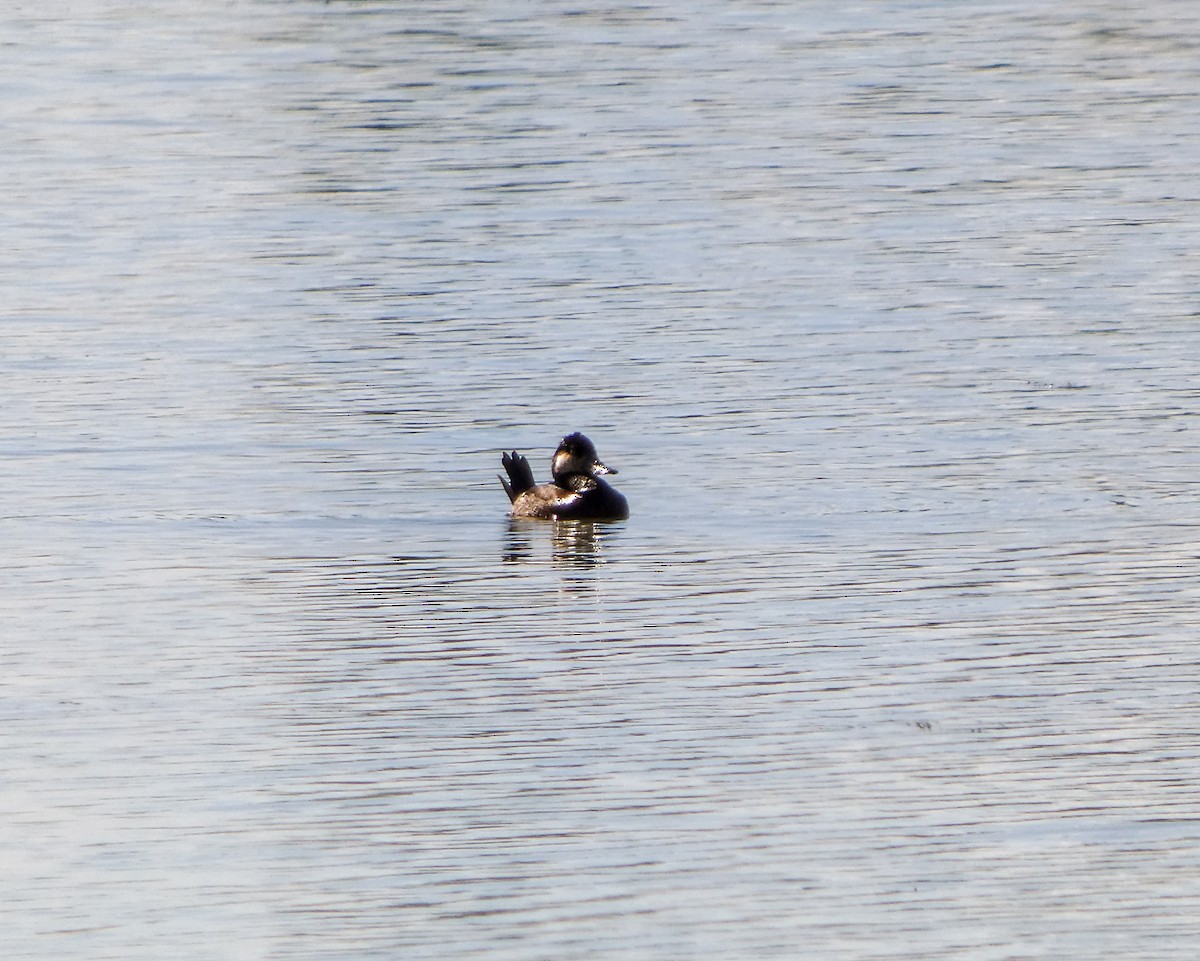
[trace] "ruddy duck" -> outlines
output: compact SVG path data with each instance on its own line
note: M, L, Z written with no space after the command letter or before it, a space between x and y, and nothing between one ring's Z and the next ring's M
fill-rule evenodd
M509 479L499 478L512 503L511 516L520 517L571 520L621 520L628 517L627 499L597 475L619 473L600 462L592 441L577 431L563 438L552 459L552 483L536 485L527 458L515 451L502 455L502 462Z

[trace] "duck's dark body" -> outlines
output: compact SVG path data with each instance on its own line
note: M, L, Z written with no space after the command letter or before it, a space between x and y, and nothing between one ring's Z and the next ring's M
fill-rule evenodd
M619 520L627 518L629 513L626 498L597 475L618 473L599 462L594 445L583 434L575 433L563 438L552 460L553 482L536 485L526 457L514 451L502 455L502 462L509 479L499 478L512 504L511 516L560 520Z

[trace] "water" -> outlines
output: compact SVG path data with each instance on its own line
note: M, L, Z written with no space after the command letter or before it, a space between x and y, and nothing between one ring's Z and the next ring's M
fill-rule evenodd
M0 477L4 568L0 770L1 944L5 958L102 959L1041 958L1191 959L1200 930L1197 470L1197 141L1200 137L1199 29L1189 3L855 4L485 5L465 2L42 4L0 13L4 219ZM501 449L526 450L542 479L557 437L576 428L592 435L634 511L627 524L509 524L496 474Z

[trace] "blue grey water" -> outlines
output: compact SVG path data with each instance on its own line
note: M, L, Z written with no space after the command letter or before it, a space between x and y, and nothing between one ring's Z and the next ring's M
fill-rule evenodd
M135 4L9 4L0 14L0 557L0 955L24 961L744 959L1194 959L1200 932L1200 236L1200 23L1187 0L795 3L363 2L156 0ZM626 524L510 524L496 474L501 449L525 450L543 479L555 441L571 429L592 435L633 509Z

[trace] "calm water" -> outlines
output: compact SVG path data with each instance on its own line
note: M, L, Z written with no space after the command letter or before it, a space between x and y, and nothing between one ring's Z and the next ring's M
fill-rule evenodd
M11 959L464 959L1188 959L1200 938L1200 461L1196 440L1200 351L1200 30L1192 3L716 2L626 5L155 0L146 4L20 4L1 13L0 514L4 588L0 596L0 954ZM496 474L500 449L526 450L543 479L557 437L576 428L592 435L634 509L624 525L510 525Z

